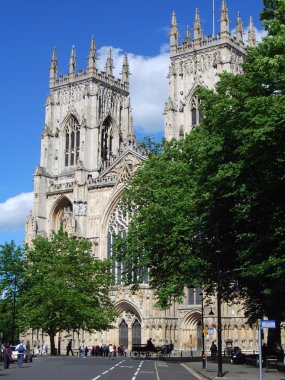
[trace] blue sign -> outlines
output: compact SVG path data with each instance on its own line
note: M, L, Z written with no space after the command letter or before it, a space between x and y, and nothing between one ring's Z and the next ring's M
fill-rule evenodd
M260 323L260 327L263 328L276 328L276 321L274 320L261 320Z
M214 333L214 328L208 328L208 335L213 335Z

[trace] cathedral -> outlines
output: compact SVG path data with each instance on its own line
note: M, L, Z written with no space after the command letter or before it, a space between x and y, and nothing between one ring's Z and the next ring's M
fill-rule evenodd
M53 50L50 68L49 91L45 106L45 125L41 135L41 158L34 174L34 200L33 211L26 224L26 242L30 243L37 235L47 236L62 227L71 234L91 240L94 257L103 259L112 256L112 236L127 232L129 220L127 215L121 210L120 199L129 180L146 158L144 152L140 150L134 133L129 88L129 70L128 55L124 56L120 79L114 77L112 51L109 52L104 71L98 69L94 36L91 41L86 70L77 71L75 47L71 52L68 75L58 76L58 62L56 49ZM241 64L249 46L254 46L256 42L254 26L251 18L247 43L245 43L242 20L238 14L235 35L230 34L228 9L225 0L223 0L220 18L220 31L218 35L205 36L201 24L198 9L195 15L193 36L188 26L184 41L180 42L176 16L173 12L170 30L170 45L169 92L164 110L166 139L181 138L191 131L200 122L199 101L195 91L202 85L214 90L220 74L225 70L239 75L242 71ZM176 350L202 350L202 304L203 300L204 327L214 334L204 336L207 351L216 337L217 319L214 300L204 299L200 288L185 290L184 303L174 303L170 309L163 311L155 307L154 293L145 279L135 294L121 283L121 266L119 262L114 266L115 286L109 291L119 316L114 323L114 329L101 333L92 333L68 331L57 337L64 347L71 338L75 348L83 341L85 345L122 344L130 350L132 344L145 343L150 336L156 346L173 341ZM245 350L255 350L257 346L257 332L246 325L241 306L222 304L223 344L229 341ZM24 338L48 344L48 337L38 331L29 331Z

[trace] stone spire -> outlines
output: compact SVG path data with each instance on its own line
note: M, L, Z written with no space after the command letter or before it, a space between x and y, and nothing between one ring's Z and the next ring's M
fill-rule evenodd
M191 37L190 28L191 27L187 26L186 33L185 41L186 43L190 43L191 41Z
M50 82L54 82L53 83L57 80L58 67L58 63L56 49L54 46L53 50L51 62L50 69Z
M221 36L223 37L229 35L229 17L228 10L226 2L226 0L223 0L222 3L221 15L220 22L220 28Z
M69 65L69 76L73 76L74 77L76 73L76 56L75 49L74 45L73 45L70 58Z
M96 56L96 48L94 35L93 34L90 46L88 61L88 70L94 70L96 67L96 61L97 57Z
M113 64L112 49L110 48L108 57L107 58L105 66L105 71L107 75L109 75L113 76L113 70L114 66Z
M198 8L196 8L195 16L194 27L194 40L197 40L201 38L201 25L199 13Z
M122 82L127 84L128 86L129 82L129 77L130 73L129 69L128 56L126 52L124 55L122 69L121 76L122 74Z
M252 16L250 16L250 20L248 36L248 47L254 47L256 44L256 34L253 22Z
M170 50L174 50L175 51L178 45L178 28L176 19L176 15L175 11L173 11L172 16L170 31Z
M243 42L243 25L242 20L240 14L240 12L238 12L238 16L236 26L236 37L238 41L239 42Z

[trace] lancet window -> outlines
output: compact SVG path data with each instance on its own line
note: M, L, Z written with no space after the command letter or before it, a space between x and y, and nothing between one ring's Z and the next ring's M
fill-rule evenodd
M72 166L76 164L79 159L80 145L80 131L79 124L75 117L71 116L70 116L65 127L65 166Z
M113 135L112 126L110 117L108 117L103 124L101 132L101 157L103 161L105 161L109 160L112 153Z
M200 123L202 119L202 114L200 106L201 101L200 100L197 95L195 95L192 97L191 104L191 120L192 128L200 124Z

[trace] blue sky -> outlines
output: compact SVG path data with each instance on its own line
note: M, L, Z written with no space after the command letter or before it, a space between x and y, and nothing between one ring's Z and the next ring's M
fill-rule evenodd
M212 34L212 0L111 0L107 1L89 0L51 0L47 1L31 0L2 0L0 4L1 20L0 31L1 53L1 139L0 160L1 164L0 191L0 244L13 239L18 243L24 241L24 230L25 218L32 206L33 174L40 157L40 139L41 131L44 126L44 105L48 90L49 68L52 50L56 45L59 63L59 74L66 74L72 44L76 49L78 70L85 68L91 38L94 33L99 56L99 68L104 66L108 47L114 47L115 73L119 74L123 53L128 52L130 56L131 75L131 95L135 129L139 137L150 134L159 138L163 135L163 106L167 98L168 36L172 10L176 11L180 35L184 37L186 26L193 27L195 8L198 7L205 34ZM248 25L250 16L252 14L259 38L263 34L259 14L263 7L262 0L227 0L231 23L231 30L235 27L237 12L241 12L245 29ZM221 0L215 0L217 33L221 4Z

